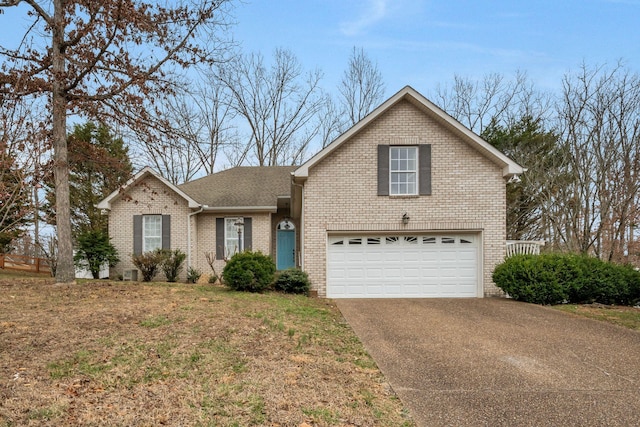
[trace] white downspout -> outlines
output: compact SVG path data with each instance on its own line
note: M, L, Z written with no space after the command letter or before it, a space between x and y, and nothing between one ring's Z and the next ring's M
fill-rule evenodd
M299 229L300 243L300 252L299 250L300 258L300 269L304 271L304 255L305 251L304 240L305 233L304 220L304 212L305 192L305 188L304 184L299 184L295 182L295 174L293 171L291 174L291 182L293 186L300 187L301 191L301 206L300 225Z
M304 218L305 218L304 214L305 210L304 211L305 197L305 188L303 184L301 187L301 193L302 199L301 204L300 233L300 252L301 256L300 267L304 272L304 259L305 261L304 253L305 249L304 242L305 235Z
M191 259L191 218L195 215L200 213L204 211L205 206L201 206L199 210L188 214L187 235L187 269L188 269L192 266Z

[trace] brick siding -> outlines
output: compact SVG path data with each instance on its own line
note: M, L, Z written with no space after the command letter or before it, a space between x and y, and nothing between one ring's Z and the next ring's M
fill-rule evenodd
M158 179L152 176L147 176L142 180L128 188L122 195L112 202L111 211L109 215L109 234L114 245L118 251L120 261L114 268L110 269L110 276L115 279L123 274L124 270L135 269L131 259L133 252L133 215L159 214L171 216L171 250L180 249L187 254L187 216L190 212L187 202L179 195L170 189ZM180 276L181 281L186 279L186 270ZM157 277L163 278L162 272ZM139 274L138 279L142 280Z
M484 295L498 295L501 291L492 283L491 274L496 264L504 258L506 231L506 185L500 168L436 121L407 101L401 101L372 122L358 134L343 144L310 170L304 193L304 266L319 296L326 296L326 270L327 234L333 231L384 231L388 230L413 231L472 231L481 234L481 261ZM393 197L377 195L377 145L382 144L397 144L403 141L432 145L432 196ZM402 215L406 212L411 219L408 225L402 224Z

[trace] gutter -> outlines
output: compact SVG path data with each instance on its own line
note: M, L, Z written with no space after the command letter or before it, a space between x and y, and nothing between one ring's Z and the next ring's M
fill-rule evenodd
M223 212L236 212L240 213L245 212L277 212L277 206L250 206L228 207L214 207L204 205L198 213L202 211Z

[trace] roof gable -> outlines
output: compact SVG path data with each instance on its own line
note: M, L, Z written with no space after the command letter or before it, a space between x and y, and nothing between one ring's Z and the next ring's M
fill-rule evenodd
M116 200L122 193L132 186L140 182L148 176L152 176L157 179L180 196L187 201L189 208L196 208L201 207L199 203L179 188L163 177L158 173L149 167L145 167L137 173L120 188L113 192L97 204L97 208L110 210L112 202Z
M374 110L363 119L337 138L330 144L294 171L294 176L304 179L308 177L310 169L324 159L344 143L360 132L375 120L402 100L408 101L459 137L469 145L497 165L502 168L503 176L508 177L523 173L524 168L485 141L479 136L467 128L419 93L409 86L406 86Z

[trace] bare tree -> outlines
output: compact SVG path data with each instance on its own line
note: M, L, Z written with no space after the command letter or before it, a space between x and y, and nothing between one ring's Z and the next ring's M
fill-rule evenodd
M563 176L563 159L559 147L557 131L549 126L553 110L551 97L537 90L524 73L517 72L511 79L499 74L488 74L478 81L455 76L451 84L439 85L433 98L437 104L453 117L528 169L518 182L507 183L507 231L509 239L534 239L547 238L547 220L552 198L556 196L559 181Z
M39 175L38 166L41 136L38 128L33 125L33 117L38 114L37 106L31 105L23 100L3 95L0 99L0 251L8 251L16 240L25 234L27 225L33 223L38 224L34 220L38 212L34 208L32 201L32 189L37 187Z
M329 144L340 134L346 130L345 128L347 123L344 112L340 110L329 94L326 94L318 115L319 133L322 149Z
M347 125L352 126L361 120L382 102L384 96L385 88L382 75L377 66L368 56L363 49L354 47L350 56L348 66L343 75L339 88L341 99L348 121Z
M553 232L559 244L572 251L593 254L604 259L620 261L624 259L629 237L628 230L638 222L640 202L640 76L630 72L619 64L612 68L582 66L577 73L564 75L563 84L563 94L558 106L558 121L568 161L567 168L568 179L555 201L555 208L552 214Z
M250 136L243 152L247 153L251 151L258 165L271 165L294 164L304 158L308 146L318 132L318 124L314 120L322 105L322 99L319 86L321 75L319 70L304 73L298 60L292 52L282 49L276 49L270 68L265 64L262 55L255 53L240 56L235 60L220 69L218 76L225 84L232 96L231 106L238 115L243 118L250 131Z
M474 80L455 75L452 84L438 85L435 93L432 97L435 103L457 120L479 135L492 123L496 123L502 126L510 126L518 121L523 117L530 117L535 120L540 118L547 119L552 109L551 97L535 89L525 73L517 72L512 80L496 73L485 75L481 80Z
M197 175L214 173L219 156L225 147L236 147L238 140L237 131L234 124L235 112L230 106L230 95L225 86L215 77L215 73L208 69L197 73L196 78L189 81L188 88L172 97L168 98L158 107L161 119L155 129L155 137L152 141L143 139L138 145L146 164L150 164L171 182L177 184L191 180Z
M6 59L0 69L0 94L9 94L16 97L44 97L50 104L52 116L43 118L43 122L49 126L54 156L57 228L59 256L56 278L61 282L72 282L75 276L73 261L69 201L69 172L66 135L68 114L79 114L90 120L106 123L114 122L140 130L154 112L143 108L145 100L173 93L172 67L187 67L192 64L215 59L226 46L216 43L198 44L198 36L214 37L225 24L225 13L229 0L206 0L166 4L137 0L94 1L90 0L0 0L0 8L23 6L26 18L30 23L19 46L10 48L0 47L0 54Z

